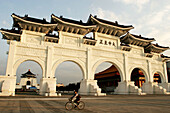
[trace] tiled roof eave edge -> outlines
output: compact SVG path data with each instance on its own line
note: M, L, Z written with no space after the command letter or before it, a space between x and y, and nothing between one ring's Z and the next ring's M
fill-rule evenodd
M120 38L121 42L126 40L128 36L128 34L124 35L126 36L123 36Z
M90 25L88 26L80 25L72 23L66 22L60 19L54 15L51 16L53 17L51 18L56 19L60 22L64 24L72 25L73 26L77 26L83 28L95 28L97 26L95 25Z
M21 36L21 34L15 33L14 33L7 31L0 30L1 33L11 34L14 35Z
M137 40L145 42L152 42L156 40L154 38L153 40L151 39L148 40L146 39L147 40L143 39L137 38L129 33L129 36L133 37L136 41Z
M12 15L12 17L24 22L33 24L43 26L57 26L57 24L43 24L29 21L23 19L15 15Z
M132 27L124 28L112 25L111 25L104 23L101 22L96 19L92 16L91 17L96 21L98 22L96 23L100 23L99 24L111 27L113 27L119 30L129 30L134 29L133 25Z
M169 47L158 47L153 44L152 43L152 47L157 48L155 49L160 49L163 50L161 49L165 50L170 49Z

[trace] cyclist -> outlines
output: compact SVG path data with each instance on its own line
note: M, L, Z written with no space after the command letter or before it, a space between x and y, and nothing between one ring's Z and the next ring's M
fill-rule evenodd
M65 108L68 110L72 110L74 108L78 108L80 110L84 109L85 105L86 104L82 101L80 101L81 96L79 95L77 91L74 90L74 94L70 99L69 97L69 101L65 104Z
M71 98L74 102L75 103L78 105L81 97L76 90L74 90L74 94Z

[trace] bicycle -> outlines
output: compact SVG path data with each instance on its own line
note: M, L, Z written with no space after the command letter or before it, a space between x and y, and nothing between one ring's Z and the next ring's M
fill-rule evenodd
M72 110L74 107L74 109L77 108L80 110L83 110L85 106L85 103L83 101L79 101L78 106L77 103L73 102L75 101L70 98L69 99L69 100L65 105L66 110Z

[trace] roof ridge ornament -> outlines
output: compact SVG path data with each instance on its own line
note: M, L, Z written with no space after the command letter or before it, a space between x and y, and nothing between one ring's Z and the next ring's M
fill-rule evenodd
M25 14L25 17L28 17L28 14Z
M115 24L118 25L118 21L115 21Z
M46 18L43 18L43 21L46 22Z

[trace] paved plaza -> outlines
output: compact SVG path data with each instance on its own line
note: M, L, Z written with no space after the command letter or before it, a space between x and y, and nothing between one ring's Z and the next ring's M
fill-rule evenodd
M74 113L78 112L83 113L170 113L170 95L146 95L142 96L138 95L112 95L104 97L86 96L82 96L82 101L84 101L86 105L84 110L79 110L73 109L75 110L69 111L65 110L65 104L68 100L68 98L72 96L70 95L66 95L59 97L44 97L36 95L23 95L25 96L5 97L0 97L0 113Z

